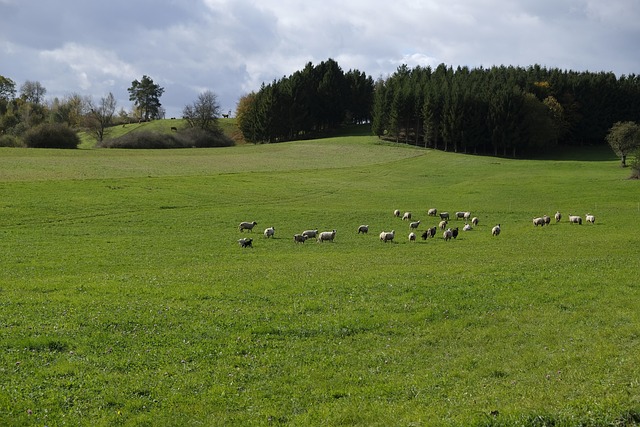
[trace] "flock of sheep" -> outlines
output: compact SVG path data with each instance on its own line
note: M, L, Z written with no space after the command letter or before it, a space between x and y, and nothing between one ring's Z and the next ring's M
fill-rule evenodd
M439 216L440 220L438 225L426 229L421 235L422 239L434 238L439 228L442 232L442 236L445 241L456 239L459 233L459 227L451 228L449 224L451 215L447 212L438 213L436 208L428 209L427 215L435 217ZM320 232L316 229L311 229L294 235L292 240L296 243L303 243L309 239L314 239L318 242L334 241L336 234L336 230ZM405 212L401 216L401 211L397 209L393 211L393 216L409 222L410 232L408 236L408 241L415 241L417 237L416 233L422 221L412 221L412 212ZM470 231L477 225L479 220L468 211L458 211L453 216L456 220L461 219L466 222L461 231ZM393 242L396 236L395 230L383 231L378 235L381 242ZM540 226L549 225L552 217L545 216L533 218L533 226ZM251 222L241 222L238 227L240 232L249 231L250 233L257 224L256 220ZM253 238L242 238L237 241L241 247L253 247ZM569 223L582 225L582 216L569 214ZM275 237L275 227L270 227L265 229L263 233L265 238ZM369 225L360 225L357 229L357 234L369 234ZM491 236L498 236L501 231L501 225L497 224L491 228ZM595 216L587 213L585 217L586 222L595 224ZM557 224L562 218L561 212L556 212L554 217Z

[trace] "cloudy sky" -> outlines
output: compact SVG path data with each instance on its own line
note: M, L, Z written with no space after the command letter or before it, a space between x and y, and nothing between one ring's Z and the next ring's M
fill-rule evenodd
M302 69L307 62L318 63L329 58L335 59L344 70L357 69L375 78L392 74L400 64L436 66L441 63L473 67L499 65L529 66L533 64L578 71L611 71L617 74L640 74L640 0L218 0L0 0L0 75L10 78L19 86L27 80L38 81L47 89L47 98L62 97L74 93L100 98L112 91L120 107L131 108L127 90L132 81L147 75L166 90L161 99L169 117L180 116L183 107L193 102L201 91L210 90L217 94L223 111L234 110L240 96L259 89L260 85Z

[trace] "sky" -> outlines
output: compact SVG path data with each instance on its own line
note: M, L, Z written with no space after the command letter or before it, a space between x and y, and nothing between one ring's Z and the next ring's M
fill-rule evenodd
M310 62L315 65L329 58L335 59L344 71L356 69L376 79L388 77L401 65L489 67L496 65L528 66L534 64L566 70L614 73L618 76L640 73L640 0L223 0L0 0L0 75L13 79L18 89L26 81L39 81L46 89L47 100L78 94L98 100L111 92L118 100L118 109L132 110L127 89L145 74L166 90L160 100L168 117L180 117L183 108L196 100L199 93L208 90L216 94L223 113L234 113L239 98L259 89L261 84L290 75Z

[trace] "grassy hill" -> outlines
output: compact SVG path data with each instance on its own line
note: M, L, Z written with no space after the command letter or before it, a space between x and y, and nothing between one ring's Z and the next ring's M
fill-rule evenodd
M561 160L519 160L462 155L385 143L367 135L310 141L191 150L58 150L0 149L0 291L2 310L0 334L0 424L5 425L277 425L484 425L634 425L640 422L640 346L637 275L640 270L638 182L628 180L615 159L599 150L563 156ZM469 209L480 224L449 243L440 238L408 242L409 224L391 215L394 209L412 212L421 232L438 221L425 213L431 207L452 212ZM337 231L335 242L294 244L292 235L311 228ZM560 223L534 228L531 218L560 210L565 217ZM595 214L596 224L569 225L568 214ZM258 221L254 233L238 232L239 221ZM380 243L379 232L396 230L396 243ZM236 240L252 236L254 248L241 249ZM266 240L260 231L275 226L275 238ZM491 226L501 223L502 235L491 237ZM359 224L369 224L369 235L356 234ZM462 228L463 222L452 220L450 226Z
M114 126L108 129L106 136L107 139L112 138L116 138L132 132L147 131L145 132L172 133L172 127L179 129L185 128L188 125L184 119L162 119L148 122L126 124ZM223 132L238 144L244 144L244 140L241 133L237 127L235 118L223 118L218 120ZM94 137L86 132L79 132L81 143L80 148L91 148L95 147L96 141Z

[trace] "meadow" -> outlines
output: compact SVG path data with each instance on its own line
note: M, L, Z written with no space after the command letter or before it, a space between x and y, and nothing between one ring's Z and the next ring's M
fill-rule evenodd
M542 160L520 160L455 154L381 142L375 137L355 136L269 145L243 145L229 148L170 150L59 150L0 148L0 426L110 425L135 426L181 425L474 426L619 426L640 424L640 249L638 184L607 150L595 148ZM480 219L478 226L447 243L441 238L408 242L409 225L392 215L393 210L411 211L423 230L437 221L425 213L430 207L449 211L468 210ZM294 244L292 235L306 229L337 230L335 242ZM531 218L559 210L565 216L560 223L534 228ZM568 224L568 214L595 214L596 224ZM258 221L254 233L238 232L239 221ZM395 229L396 243L380 243L378 233ZM253 236L254 248L240 249L237 239ZM266 240L260 232L274 225L276 237ZM356 234L359 224L369 224L369 235ZM490 229L499 222L503 233L492 238Z

